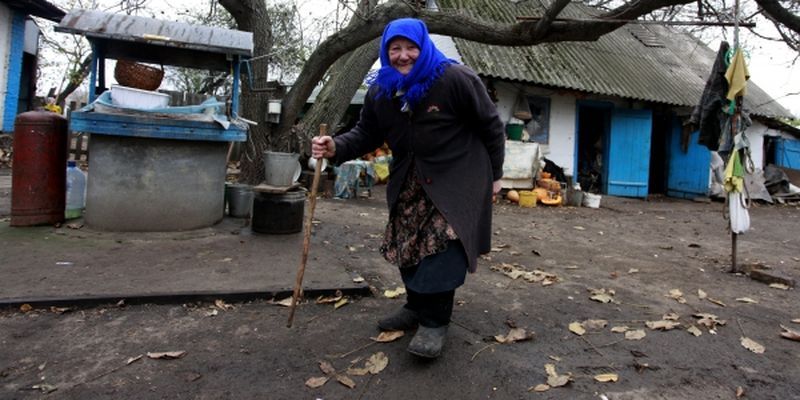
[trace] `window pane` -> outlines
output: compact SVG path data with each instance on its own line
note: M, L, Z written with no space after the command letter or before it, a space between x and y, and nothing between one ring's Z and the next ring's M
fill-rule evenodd
M528 103L530 108L532 119L526 122L526 129L530 136L529 141L545 144L549 144L549 122L550 98L535 96L528 96Z

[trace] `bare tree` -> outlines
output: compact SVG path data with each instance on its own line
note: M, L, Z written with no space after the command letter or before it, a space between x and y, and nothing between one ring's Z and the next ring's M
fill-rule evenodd
M396 18L415 17L425 20L431 32L493 45L510 46L526 46L549 42L574 41L594 41L602 36L623 26L629 21L644 17L666 19L685 14L681 6L696 2L692 0L661 0L609 1L605 4L610 7L589 21L563 20L557 18L560 12L567 4L568 0L556 0L549 5L540 19L533 21L519 21L506 24L477 19L457 10L434 11L421 8L419 2L404 0L390 0L353 19L346 27L330 36L318 46L305 62L299 75L291 89L284 98L280 125L250 133L252 135L269 135L271 139L263 141L294 143L289 151L299 151L304 143L316 132L314 126L319 122L332 120L333 116L321 116L324 112L313 109L319 107L340 110L348 103L352 95L349 90L340 89L347 81L354 80L360 83L364 76L353 76L347 79L331 79L323 93L338 93L337 100L321 101L307 114L309 119L305 123L298 125L298 117L306 101L315 87L333 64L345 57L352 61L355 54L351 52L379 37L385 24ZM791 12L797 4L796 0L756 0L765 14L783 27L797 34L793 27L798 17ZM250 1L220 0L225 8ZM249 28L260 23L251 17L248 22Z

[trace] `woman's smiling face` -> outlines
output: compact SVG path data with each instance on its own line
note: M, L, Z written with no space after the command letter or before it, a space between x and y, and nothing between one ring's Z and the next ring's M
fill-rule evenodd
M420 50L415 43L407 39L399 37L390 41L388 48L388 56L390 61L390 65L397 70L403 75L406 75L410 72L420 53Z

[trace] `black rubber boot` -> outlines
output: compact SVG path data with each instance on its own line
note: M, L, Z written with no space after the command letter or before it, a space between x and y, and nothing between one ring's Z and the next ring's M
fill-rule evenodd
M403 330L401 331L411 330L417 328L419 320L419 316L418 313L405 307L404 307L395 313L385 318L378 321L378 327L384 331L392 331Z
M448 327L447 325L433 328L422 326L419 327L415 335L411 341L407 349L410 353L423 358L437 358L441 354L444 344Z

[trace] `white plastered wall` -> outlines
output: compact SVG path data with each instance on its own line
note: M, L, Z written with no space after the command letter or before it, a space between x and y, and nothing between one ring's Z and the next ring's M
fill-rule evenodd
M540 145L543 155L563 169L566 175L573 175L575 145L576 97L560 94L555 91L504 82L495 82L494 86L497 92L498 101L497 105L501 120L506 124L512 116L513 110L520 91L526 95L546 97L550 99L549 130L549 143Z
M765 136L777 136L789 139L796 140L797 138L785 132L773 129L770 128L757 121L753 121L753 123L746 131L746 135L749 141L752 161L755 167L763 170L764 162L766 156L764 153L764 140Z
M7 95L7 87L8 71L9 55L11 43L11 37L12 13L9 7L2 3L0 3L0 119L1 121L5 111L5 99Z

